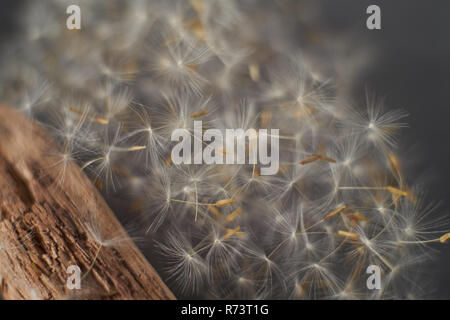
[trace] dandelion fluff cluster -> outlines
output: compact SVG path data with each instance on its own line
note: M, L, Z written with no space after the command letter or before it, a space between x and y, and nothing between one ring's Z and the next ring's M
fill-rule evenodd
M319 298L411 298L424 296L427 279L417 272L430 259L431 243L448 241L445 219L433 214L433 206L425 203L422 189L404 177L396 146L398 131L405 126L405 111L383 109L383 102L369 97L364 106L349 106L349 89L368 57L363 54L346 52L343 35L317 32L320 21L310 1L248 1L227 0L135 1L62 1L30 2L26 8L19 34L2 55L2 99L40 121L56 136L62 147L51 165L59 172L59 182L70 181L66 168L70 162L77 162L109 199L121 196L122 220L139 221L144 239L153 245L148 257L178 297L253 299L278 298L306 299ZM173 129L184 128L193 133L195 120L202 120L204 128L239 129L280 128L280 169L276 175L262 176L259 165L173 165L170 156L174 143L169 140ZM79 4L82 14L82 30L65 29L66 9L69 4ZM380 266L382 274L382 289L370 291L366 285L368 265ZM113 239L101 239L100 243L114 245Z

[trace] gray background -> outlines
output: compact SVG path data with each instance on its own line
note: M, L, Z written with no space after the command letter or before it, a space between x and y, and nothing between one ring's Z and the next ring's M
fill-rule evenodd
M408 120L410 128L404 131L400 142L401 150L411 158L409 174L423 176L428 188L429 199L441 202L440 208L444 214L450 212L450 104L450 0L384 0L380 1L354 0L320 0L323 4L325 19L332 28L358 30L368 43L376 47L379 54L376 62L369 70L355 90L356 95L364 94L366 86L378 94L385 95L387 105L404 109L410 113ZM438 245L442 255L429 277L437 277L438 281L435 294L439 299L450 299L450 245ZM380 6L382 14L382 30L371 31L364 27L367 16L364 11L372 3Z
M446 213L450 211L450 149L448 143L450 136L449 113L450 101L450 0L379 0L375 1L359 0L316 0L323 4L323 15L324 27L345 31L357 32L379 52L378 58L361 80L355 90L355 95L363 99L366 87L375 92L386 96L386 103L390 106L403 108L410 113L409 122L410 128L403 132L401 141L402 151L410 157L409 174L423 175L428 186L428 191L431 199L442 201L441 210ZM2 0L0 4L0 39L5 45L17 30L16 23L24 1L8 1ZM439 245L442 255L429 277L437 277L436 297L442 299L450 299L450 245ZM367 16L365 12L370 3L380 5L382 12L382 30L368 31L365 26Z

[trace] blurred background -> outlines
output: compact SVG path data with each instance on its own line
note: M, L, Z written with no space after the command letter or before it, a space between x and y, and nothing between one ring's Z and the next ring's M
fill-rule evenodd
M388 107L405 109L410 115L408 121L410 128L403 131L400 142L401 153L408 156L408 174L415 173L427 185L430 199L441 202L440 210L444 213L450 212L450 147L447 141L450 137L449 111L450 93L450 18L450 2L446 0L379 0L375 1L361 0L313 0L320 8L319 14L324 24L320 26L325 31L335 31L357 35L358 42L350 43L355 49L362 45L369 46L373 51L375 58L353 88L354 100L364 102L366 89L384 98ZM25 0L2 0L0 6L0 40L3 48L19 32L18 23ZM438 277L438 286L433 294L439 299L450 299L450 246L441 246L440 260L435 263L430 277ZM367 30L366 25L366 8L373 4L380 6L382 30ZM281 3L284 0L274 0ZM347 48L350 53L353 48Z

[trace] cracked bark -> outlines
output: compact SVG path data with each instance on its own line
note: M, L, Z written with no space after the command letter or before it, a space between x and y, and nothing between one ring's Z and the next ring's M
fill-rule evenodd
M76 164L70 163L66 168L65 179L61 180L61 164L56 156L57 146L43 129L20 114L6 107L0 106L0 295L8 299L174 299L173 295L127 234L96 189ZM69 290L66 284L69 274L65 272L70 265L79 265L82 274L81 289ZM106 241L112 239L122 239L113 246L101 246L97 240L99 236Z

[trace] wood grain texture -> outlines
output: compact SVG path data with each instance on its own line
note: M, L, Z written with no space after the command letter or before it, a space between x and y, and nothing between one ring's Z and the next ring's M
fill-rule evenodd
M8 299L174 299L173 295L127 234L97 190L76 164L70 163L65 169L64 180L61 179L61 173L64 168L56 155L57 145L53 140L40 126L8 107L0 106L0 295ZM69 275L65 272L70 265L78 265L82 271L81 289L67 289L66 282Z

